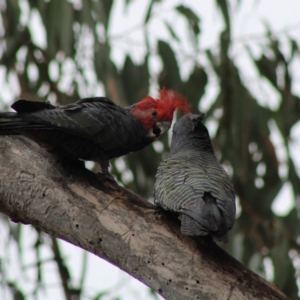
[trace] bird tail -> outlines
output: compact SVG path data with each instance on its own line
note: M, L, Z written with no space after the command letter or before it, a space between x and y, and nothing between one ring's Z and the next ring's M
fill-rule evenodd
M200 223L193 218L186 214L182 214L181 219L181 230L182 234L186 235L195 236L203 236L208 234L208 231L204 231L203 228Z
M16 135L20 134L25 131L30 130L40 129L46 126L40 124L36 124L28 121L25 121L20 118L18 113L10 112L3 112L5 113L0 113L0 135Z
M231 241L230 240L228 233L222 235L212 234L212 235L215 241L219 242L223 242L223 243L227 244Z
M22 123L21 119L18 118L18 114L17 113L9 112L3 112L5 113L0 113L0 135L9 135L16 134L14 131L15 128L21 125L20 123Z
M209 234L213 236L214 240L220 242L229 243L229 237L227 233L228 229L224 223L224 217L218 208L215 198L210 195L211 194L204 192L203 198L205 205L204 209L200 211L196 207L192 208L182 208L181 230L183 234L188 235L192 235L203 236Z
M0 114L0 122L7 120L11 120L17 118L18 118L18 114L14 112L3 112L1 113Z
M215 232L211 231L211 229L204 226L200 223L191 217L185 214L182 214L181 219L181 230L182 234L186 235L195 236L202 236L211 235L215 241L220 242L222 242L226 244L229 243L230 239L228 233L223 233ZM207 223L204 219L202 220Z
M32 131L44 129L45 130L50 128L42 124L38 124L33 122L24 120L22 117L22 115L35 112L46 109L52 109L57 108L48 102L33 101L22 99L21 98L10 106L17 112L6 112L0 113L0 135L13 135L22 134L27 131Z

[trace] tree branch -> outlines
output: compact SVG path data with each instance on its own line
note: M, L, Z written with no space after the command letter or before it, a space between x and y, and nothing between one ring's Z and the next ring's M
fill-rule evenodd
M155 290L167 299L181 300L186 299L289 299L277 287L256 275L212 242L204 239L183 236L180 232L178 221L164 212L158 210L137 195L111 182L101 182L96 175L76 164L61 164L54 155L49 153L30 140L22 137L0 137L0 211L14 220L31 224L50 235L60 238L92 253L112 263Z

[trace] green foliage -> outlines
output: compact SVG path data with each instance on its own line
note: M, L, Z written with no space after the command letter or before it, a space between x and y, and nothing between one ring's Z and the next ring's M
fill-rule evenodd
M200 33L200 28L199 24L200 20L199 16L193 12L190 8L182 5L176 7L176 10L185 17L187 21L195 36L196 38Z
M39 45L35 42L34 30L28 24L21 21L20 1L7 1L0 12L4 30L0 38L1 51L0 64L4 71L7 82L10 74L16 74L20 87L20 97L55 101L59 104L71 103L81 97L94 96L102 86L104 94L120 105L129 105L138 101L156 87L171 88L187 96L194 114L203 106L202 98L213 81L218 91L206 112L209 122L215 123L216 129L213 141L217 155L225 166L232 170L232 178L241 209L231 234L232 242L224 248L250 268L264 277L266 273L265 260L270 259L274 270L273 281L293 299L298 298L296 263L299 256L299 227L300 173L291 150L291 143L299 143L299 138L291 140L292 131L300 120L300 97L294 92L293 85L297 79L291 70L292 65L299 56L299 42L287 33L279 36L269 28L263 43L254 41L261 54L254 54L250 42L245 39L242 47L258 73L255 80L267 82L280 99L277 108L264 104L251 89L251 84L246 80L245 72L232 54L235 41L231 37L231 21L233 13L226 0L217 0L215 4L224 20L224 30L220 32L218 45L207 49L200 49L199 39L201 35L200 16L187 5L172 7L171 11L186 22L188 30L184 34L189 37L190 48L195 49L195 55L184 55L182 37L177 27L169 20L163 20L162 25L170 37L165 39L151 35L150 24L158 17L155 8L165 1L150 0L141 27L145 34L144 57L137 63L131 53L125 53L122 65L113 61L111 53L115 46L110 30L111 16L114 8L113 1L105 0L98 1L90 0L81 1L81 6L76 6L73 1L61 0L42 1L38 0L27 0L30 18L34 12L39 14L46 34L46 47ZM126 166L120 169L120 158L112 163L113 173L122 184L150 200L157 166L168 150L168 135L159 140L163 153L158 153L152 145L121 160ZM57 266L63 291L66 299L84 296L86 269L82 268L80 283L75 285L72 275L55 239L50 240L38 231L34 247L36 254L36 290L31 293L36 294L43 280L43 261L40 257L40 248L46 246L50 248L53 255L51 259ZM291 183L295 204L286 216L278 216L274 212L271 205L285 183ZM14 299L27 299L17 282L6 280L3 264L4 256L0 257L1 285L6 287ZM11 225L5 218L5 225L8 229L10 238L18 245L19 260L21 265L24 250L22 246L22 225ZM97 291L89 299L108 299L111 291ZM153 58L159 58L162 66L158 73L153 73L151 62ZM183 76L182 71L187 60L191 66L188 76ZM290 46L289 56L281 49L286 40ZM275 128L282 141L279 146L273 138ZM279 158L278 147L286 153L286 159ZM126 0L125 5L128 10L136 1ZM151 291L148 296L157 300L157 295ZM52 67L57 66L57 76L53 75ZM38 73L35 79L32 75L32 67ZM128 172L132 172L132 180L125 177ZM90 80L90 72L96 80Z

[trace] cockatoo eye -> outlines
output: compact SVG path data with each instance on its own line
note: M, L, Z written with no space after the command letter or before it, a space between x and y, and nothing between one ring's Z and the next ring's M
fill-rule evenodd
M155 112L154 110L152 113L153 116L156 116L157 114L156 110Z

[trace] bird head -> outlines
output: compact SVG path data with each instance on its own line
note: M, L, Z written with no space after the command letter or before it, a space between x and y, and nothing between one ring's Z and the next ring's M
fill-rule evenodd
M136 117L143 125L148 132L148 137L154 140L169 129L171 125L173 118L174 111L177 109L181 111L185 114L189 113L190 107L185 97L182 95L172 90L162 89L160 92L160 96L157 100L149 96L148 96L136 104L131 108L130 113Z
M203 126L203 122L205 118L205 114L204 113L198 114L191 114L191 113L184 116L174 125L173 134L176 135L185 136L191 133L196 133L200 130L205 131L204 129L206 129L204 125Z
M174 153L182 149L190 149L195 148L204 150L207 148L210 152L212 148L209 134L207 128L204 126L203 121L205 118L205 114L202 113L198 115L194 114L188 114L182 117L174 126L172 139L171 146L171 152Z

